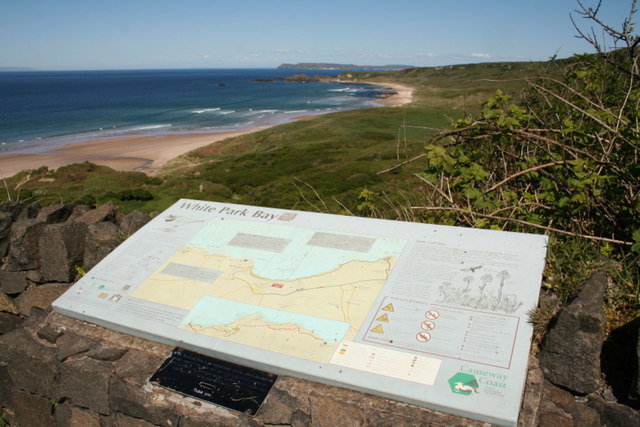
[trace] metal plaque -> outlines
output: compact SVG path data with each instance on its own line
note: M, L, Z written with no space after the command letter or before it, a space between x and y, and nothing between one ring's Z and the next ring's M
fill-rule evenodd
M153 375L149 381L161 386L186 395L251 415L255 415L278 377L274 374L242 366L207 356L181 348L175 348L171 355Z

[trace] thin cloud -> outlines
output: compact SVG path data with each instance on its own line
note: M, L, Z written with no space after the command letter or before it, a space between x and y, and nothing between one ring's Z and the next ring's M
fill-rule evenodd
M491 55L487 53L472 53L471 55L472 57L485 58L491 58Z

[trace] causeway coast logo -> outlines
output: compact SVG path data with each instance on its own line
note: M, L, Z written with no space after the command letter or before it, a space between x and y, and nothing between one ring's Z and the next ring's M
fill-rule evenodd
M448 380L452 393L460 394L468 396L469 395L478 393L479 384L474 375L462 372L458 372Z

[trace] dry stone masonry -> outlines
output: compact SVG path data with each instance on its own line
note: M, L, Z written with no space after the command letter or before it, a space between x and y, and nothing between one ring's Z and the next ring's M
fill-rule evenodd
M172 347L122 334L52 312L50 304L74 282L82 271L87 271L150 219L147 214L137 211L124 215L113 203L95 207L59 204L42 208L17 202L0 202L0 385L0 425L19 426L178 426L473 426L486 424L366 394L289 377L280 377L255 418L171 392L148 383L149 377L171 353ZM634 408L617 403L600 371L600 355L603 337L602 294L607 277L600 273L588 281L576 299L559 314L544 344L540 360L532 355L520 420L520 426L565 426L640 425L640 415ZM632 348L636 357L631 366L638 368L637 322L625 336L635 336ZM629 385L628 396L638 392L637 382Z

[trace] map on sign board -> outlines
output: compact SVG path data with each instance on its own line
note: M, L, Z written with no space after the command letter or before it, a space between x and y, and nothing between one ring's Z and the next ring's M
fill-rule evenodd
M499 424L514 425L517 421L528 359L532 325L527 324L528 311L536 306L547 241L545 236L331 215L181 199L123 243L53 304L59 312L132 334L186 348L246 366L348 387Z
M378 238L283 225L242 222L238 220L217 218L210 222L175 253L160 265L130 296L143 300L189 310L189 314L180 323L179 328L217 338L327 364L341 340L354 338L369 310L385 283L406 242L396 238Z

